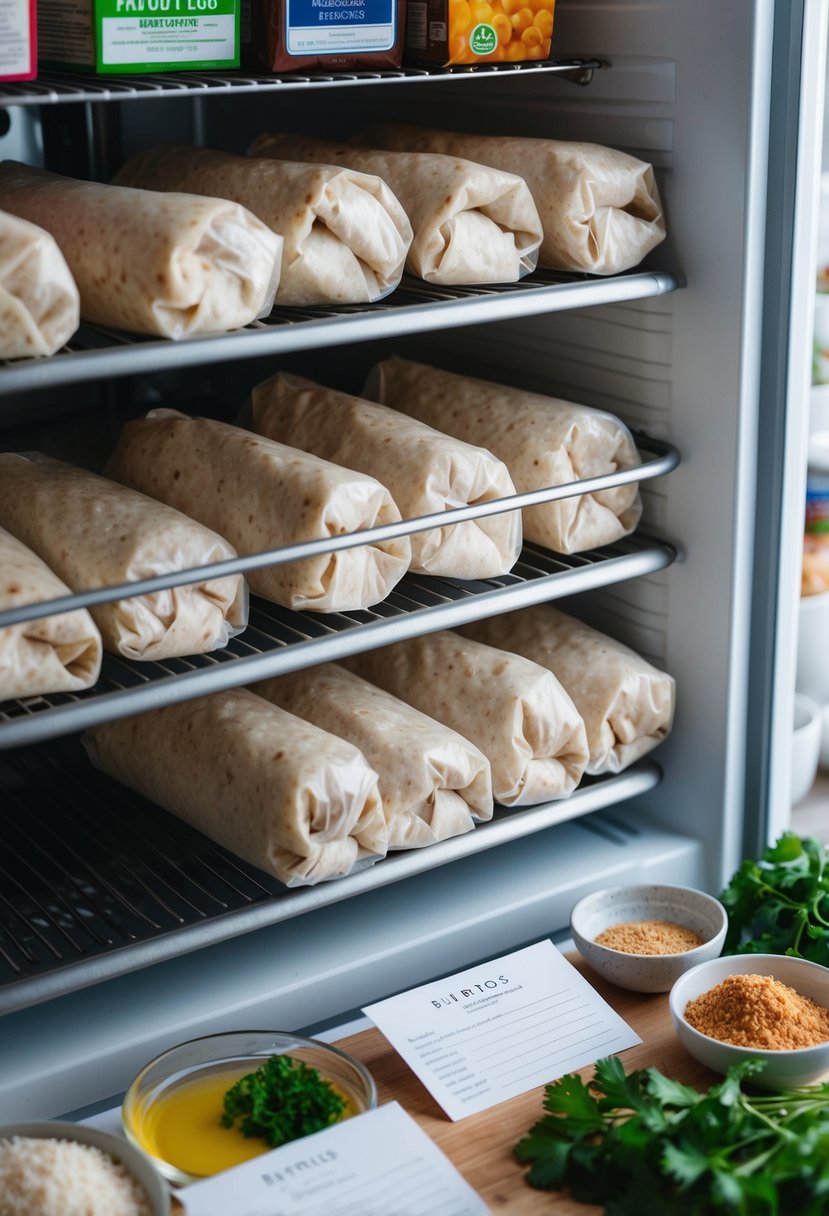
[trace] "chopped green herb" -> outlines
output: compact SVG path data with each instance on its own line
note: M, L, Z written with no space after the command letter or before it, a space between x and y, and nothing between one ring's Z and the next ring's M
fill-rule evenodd
M729 926L723 954L748 954L757 953L790 954L829 967L829 855L817 839L785 832L774 846L766 849L759 862L745 860L720 897L728 913Z
M526 1178L530 1186L555 1191L568 1187L577 1202L604 1205L608 1216L704 1216L733 1213L745 1216L816 1216L829 1212L829 1082L772 1093L745 1093L741 1084L761 1072L765 1063L753 1059L731 1068L724 1080L703 1094L668 1078L652 1067L626 1074L619 1059L611 1057L599 1061L588 1085L572 1074L546 1087L545 1115L515 1147L516 1157L532 1166Z
M231 1087L224 1096L224 1111L221 1117L221 1124L229 1129L239 1120L239 1129L245 1137L262 1137L270 1147L275 1147L320 1130L337 1121L348 1104L331 1084L320 1076L318 1070L286 1054L272 1056L257 1070L244 1076Z

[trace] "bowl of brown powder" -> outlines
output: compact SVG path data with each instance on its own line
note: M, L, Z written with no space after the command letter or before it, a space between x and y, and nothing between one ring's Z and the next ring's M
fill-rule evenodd
M649 884L634 886L605 888L582 898L571 911L570 927L576 947L593 969L620 987L639 992L667 992L681 975L698 964L720 955L727 928L727 915L720 901L702 891L682 886Z
M764 1060L767 1064L755 1083L762 1087L783 1088L812 1083L829 1072L829 969L800 958L779 955L753 954L723 957L704 963L682 976L672 988L669 1001L671 1015L680 1041L695 1058L716 1072L725 1073L730 1066L752 1057Z

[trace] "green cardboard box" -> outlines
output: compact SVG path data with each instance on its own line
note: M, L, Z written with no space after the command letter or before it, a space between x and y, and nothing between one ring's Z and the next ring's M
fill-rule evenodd
M112 74L222 69L239 66L240 34L240 0L38 0L39 61L58 68Z

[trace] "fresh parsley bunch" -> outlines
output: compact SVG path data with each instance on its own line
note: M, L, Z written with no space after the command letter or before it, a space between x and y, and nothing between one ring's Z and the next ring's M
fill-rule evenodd
M720 897L728 913L729 925L723 954L764 953L795 955L829 967L829 856L821 843L813 837L801 838L787 831L762 856L759 862L745 860Z
M346 1108L347 1103L328 1081L324 1080L316 1069L286 1054L272 1056L257 1070L242 1077L225 1094L221 1124L229 1129L239 1120L239 1129L245 1137L261 1137L273 1148L322 1129L335 1122Z
M568 1186L576 1201L604 1205L608 1216L707 1216L737 1212L741 1216L815 1216L829 1212L829 1082L770 1094L745 1094L741 1083L761 1072L764 1062L753 1059L731 1068L723 1081L702 1094L666 1077L654 1067L626 1074L618 1057L598 1061L593 1078L586 1086L577 1075L569 1075L546 1087L544 1106L548 1112L513 1150L520 1161L533 1164L526 1181L539 1189L558 1190Z

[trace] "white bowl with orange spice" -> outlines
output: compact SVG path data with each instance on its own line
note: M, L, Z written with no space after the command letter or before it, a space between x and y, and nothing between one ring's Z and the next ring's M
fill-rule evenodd
M720 954L727 930L727 913L718 900L704 892L688 887L657 884L605 888L582 898L571 910L570 928L577 949L596 972L619 986L636 992L667 992L681 975L695 966Z
M724 1074L730 1066L751 1058L765 1060L765 1068L752 1083L764 1088L787 1088L811 1083L829 1074L829 969L797 957L768 954L751 954L721 957L694 968L679 979L670 992L669 1008L679 1039L691 1055L712 1070Z

